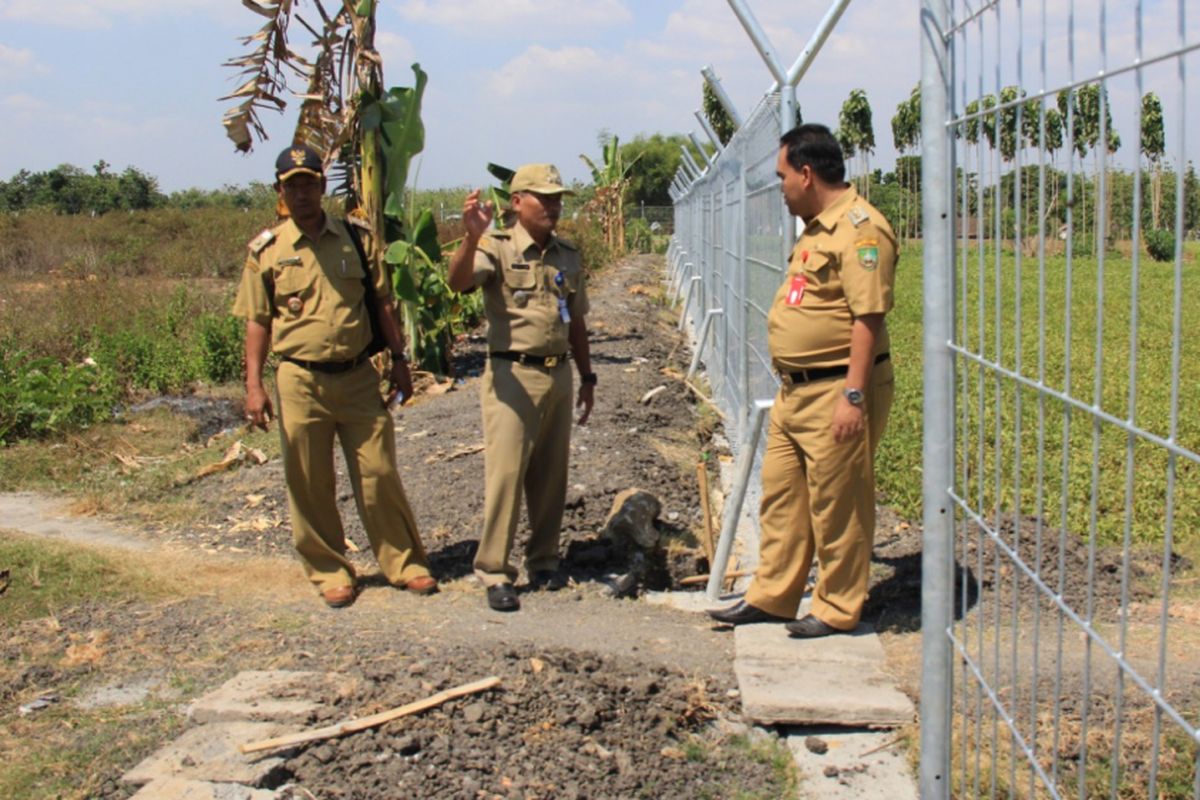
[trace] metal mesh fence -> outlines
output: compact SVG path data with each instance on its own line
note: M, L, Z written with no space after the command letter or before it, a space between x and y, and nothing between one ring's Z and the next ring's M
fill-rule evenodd
M779 96L767 95L723 150L712 167L675 207L676 245L674 256L680 263L682 279L681 294L693 293L685 311L685 324L693 324L698 335L707 332L710 338L701 345L714 398L729 421L730 441L736 451L743 440L750 409L756 399L771 399L777 388L766 344L766 316L772 297L786 270L787 251L783 244L783 213L775 164L780 133ZM704 316L715 310L719 312L704 332ZM689 286L693 277L699 277L694 289Z
M1195 71L1200 40L1183 3L925 1L923 218L925 247L926 405L925 513L927 545L945 534L953 543L941 563L926 554L922 791L928 796L1200 798L1200 686L1195 591L1177 577L1186 551L1194 553L1200 530L1195 474L1200 458L1200 417L1188 413L1187 392L1200 384L1200 345L1187 334L1200 320L1195 248L1185 243L1186 181L1196 136L1188 128L1189 72Z

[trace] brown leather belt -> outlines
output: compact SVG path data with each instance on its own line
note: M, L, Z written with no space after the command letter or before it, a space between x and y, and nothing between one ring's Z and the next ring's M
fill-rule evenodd
M294 364L308 370L325 374L336 374L349 371L359 366L369 360L370 354L366 349L354 358L346 361L309 361L282 355L281 360Z
M822 367L779 373L784 382L792 385L803 384L818 380L844 376L848 373L848 365ZM873 364L877 365L890 359L890 353L884 352L875 357Z
M490 357L511 361L524 365L531 365L552 368L566 361L566 354L545 356L539 356L513 351L498 351L489 353Z

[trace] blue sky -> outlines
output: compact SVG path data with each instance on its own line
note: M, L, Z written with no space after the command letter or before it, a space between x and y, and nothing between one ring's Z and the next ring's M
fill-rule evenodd
M486 162L555 161L568 179L585 179L588 173L578 154L595 155L601 129L628 139L639 133L700 131L692 113L699 107L701 66L712 63L742 113L750 111L772 80L725 0L381 0L378 39L389 85L411 85L410 64L417 60L430 75L424 111L428 142L416 178L422 188L486 184ZM165 191L269 179L275 154L287 143L298 103L291 103L285 114L264 116L271 138L247 156L236 153L223 134L219 97L235 88L234 71L220 65L243 50L237 38L253 32L261 20L235 0L0 0L0 181L21 169L44 170L64 162L87 168L102 158L118 169L133 165L157 177ZM916 1L854 0L797 92L807 120L836 124L837 112L851 88L864 87L872 104L878 149L872 166L892 164L890 118L920 77ZM828 0L747 0L787 67L791 65L829 5ZM1097 68L1099 0L1077 0L1077 76ZM1174 2L1146 0L1146 52L1179 45ZM1108 14L1110 65L1129 60L1134 32L1128 2L1112 0ZM1126 151L1132 151L1136 133L1120 114L1136 94L1132 75L1110 89ZM1162 84L1170 129L1179 85L1173 63L1147 73L1148 84ZM1001 40L1000 49L1024 48L1027 85L1038 67L1034 41ZM1065 3L1051 2L1051 27L1064 32ZM1199 102L1189 107L1189 149L1197 138ZM1055 46L1050 70L1066 70L1062 46ZM1200 58L1187 56L1193 86L1200 81ZM292 43L303 46L308 35L295 25ZM996 76L987 73L982 82L990 91ZM1197 41L1195 18L1185 36ZM310 0L297 0L302 13L312 8ZM1025 0L1027 16L1041 4ZM992 34L984 33L985 46L994 47ZM1004 37L1016 13L1005 18Z

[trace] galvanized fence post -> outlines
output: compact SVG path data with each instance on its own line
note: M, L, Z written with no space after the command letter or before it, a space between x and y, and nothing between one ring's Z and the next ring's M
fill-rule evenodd
M952 669L950 632L953 598L953 546L956 514L949 495L954 479L954 405L953 355L948 345L953 337L954 310L953 295L953 162L946 122L950 117L951 59L945 36L949 15L945 0L922 0L921 16L922 190L924 228L924 338L923 540L921 605L923 658L920 703L921 729L920 789L923 800L951 797L950 767L952 702Z

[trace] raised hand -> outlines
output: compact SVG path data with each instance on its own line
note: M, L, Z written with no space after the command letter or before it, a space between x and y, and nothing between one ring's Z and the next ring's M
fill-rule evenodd
M481 190L477 189L468 194L463 207L462 219L468 233L472 238L477 239L483 235L491 225L494 214L494 204L490 201L480 202Z

